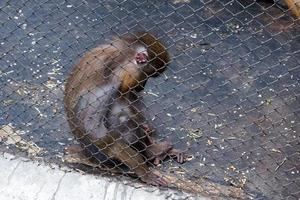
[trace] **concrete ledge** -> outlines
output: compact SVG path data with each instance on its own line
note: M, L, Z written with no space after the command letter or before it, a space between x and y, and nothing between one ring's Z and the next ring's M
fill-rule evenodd
M15 199L20 200L120 200L154 200L177 199L202 200L209 198L199 196L197 197L184 193L169 189L163 191L153 187L140 187L138 188L131 186L119 181L113 181L108 178L98 176L86 175L70 170L63 170L56 166L51 167L45 164L27 160L22 158L16 158L12 155L5 153L0 155L0 200L11 200Z

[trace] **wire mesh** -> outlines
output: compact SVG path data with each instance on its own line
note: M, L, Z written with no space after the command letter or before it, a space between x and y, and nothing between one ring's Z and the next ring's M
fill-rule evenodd
M177 181L188 180L203 187L203 181L233 188L240 188L252 199L299 199L300 177L299 100L300 60L300 27L294 11L296 7L288 8L285 1L217 0L171 0L167 1L91 0L78 1L72 0L1 0L0 4L1 52L0 67L0 79L2 86L0 93L0 128L1 151L57 163L80 163L71 166L88 171L98 169L102 161L95 159L99 153L105 156L107 148L114 148L120 142L119 135L128 130L118 128L121 123L111 124L110 129L119 132L118 137L113 137L112 145L107 144L102 152L89 140L84 142L72 134L68 124L63 102L65 87L65 81L74 67L89 50L104 44L110 44L113 37L117 38L138 31L146 31L156 36L166 46L171 58L166 70L158 77L148 79L145 89L138 94L138 102L142 103L147 123L156 132L155 141L170 141L176 148L183 149L185 154L189 156L186 162L178 163L172 159L167 159L157 167L143 152L150 147L148 143L142 148L134 147L138 155L142 155L146 165L163 173L172 175ZM117 169L122 168L122 174L138 178L134 169L120 161L120 152L129 147L133 149L133 144L127 141L127 145L117 149L110 158L116 158ZM140 128L147 134L147 128L138 122L129 132ZM124 52L131 64L135 57L130 55L132 49ZM124 69L125 62L118 61L117 69ZM109 104L104 104L103 109L110 114ZM101 165L100 169L120 173L113 170ZM125 103L127 108L135 104L130 101ZM85 145L80 148L73 146L80 142ZM119 97L112 100L111 104L116 105ZM89 149L89 155L83 155L84 150ZM104 102L96 98L93 103ZM69 153L77 152L76 157ZM120 77L113 74L109 77ZM96 91L85 91L91 94ZM84 137L90 134L84 132ZM130 154L133 158L137 155Z

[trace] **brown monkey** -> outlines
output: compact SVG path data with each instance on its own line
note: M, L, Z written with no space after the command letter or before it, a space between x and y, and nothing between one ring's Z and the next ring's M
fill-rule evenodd
M297 18L300 19L300 2L296 0L285 0L285 2L288 7Z
M147 183L155 185L166 185L167 181L163 178L151 172L148 165L148 160L154 160L155 165L160 160L164 159L166 155L175 156L180 163L185 162L185 155L181 152L172 148L171 144L167 142L158 142L154 141L151 135L153 129L144 116L143 111L145 107L142 102L139 93L144 87L148 78L152 76L157 76L165 70L166 66L170 60L165 46L152 35L148 33L139 33L132 35L127 35L123 37L115 39L109 44L103 45L93 49L84 56L75 67L66 82L64 102L69 124L75 137L80 141L89 157L93 157L100 164L112 167L124 167L128 170L132 170L141 180Z

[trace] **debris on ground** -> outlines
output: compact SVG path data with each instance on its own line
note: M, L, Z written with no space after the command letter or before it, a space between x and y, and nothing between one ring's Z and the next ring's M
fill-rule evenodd
M32 141L29 141L22 138L22 131L18 130L11 124L6 124L8 125L2 125L0 128L0 142L4 142L4 144L8 146L11 145L15 146L17 148L27 152L30 157L35 157L42 153L43 151L43 149L37 145L37 144Z

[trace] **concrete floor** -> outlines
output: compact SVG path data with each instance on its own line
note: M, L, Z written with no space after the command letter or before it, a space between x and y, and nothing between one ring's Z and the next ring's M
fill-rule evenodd
M0 200L75 200L131 200L133 199L146 200L150 199L155 200L178 199L195 200L208 200L209 198L182 193L177 191L168 189L163 191L153 187L147 187L137 184L134 187L122 182L102 177L83 174L67 168L62 169L57 165L48 165L44 163L34 162L28 161L28 159L18 158L10 154L5 153L0 155L0 164L1 168L0 173Z

